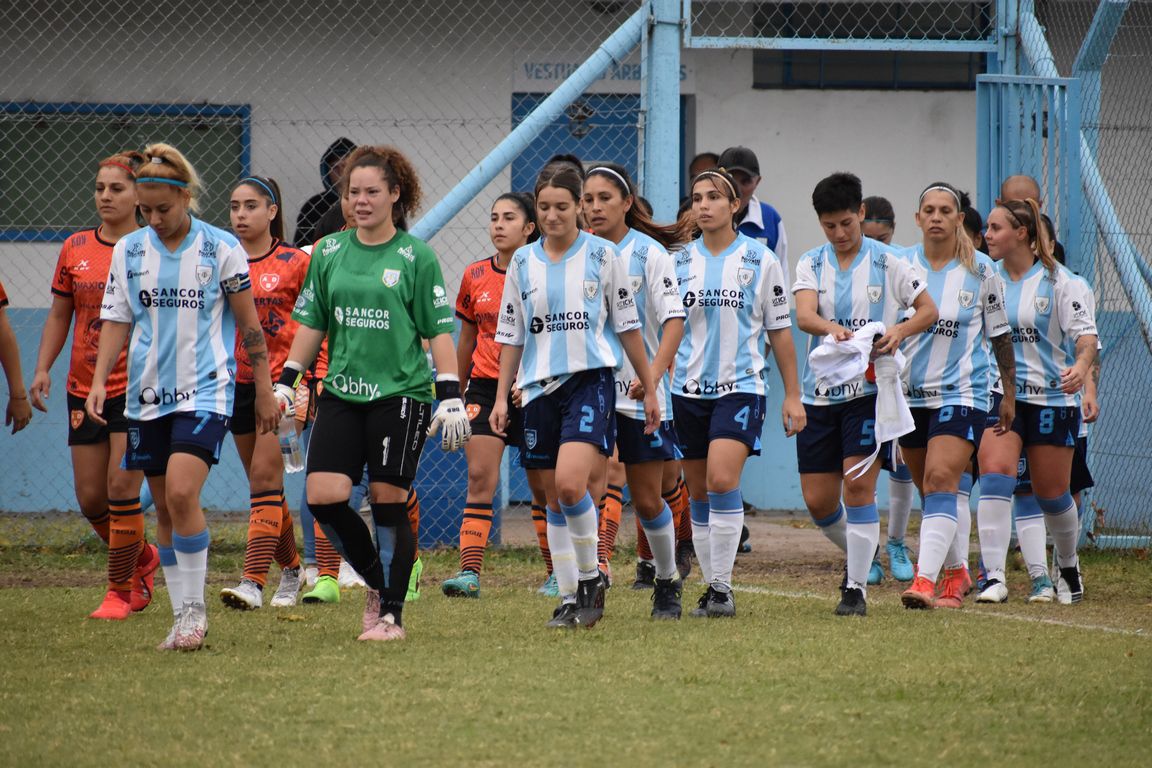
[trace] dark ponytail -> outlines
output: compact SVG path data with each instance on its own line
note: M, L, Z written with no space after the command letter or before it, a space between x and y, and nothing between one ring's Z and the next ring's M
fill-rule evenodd
M505 200L512 202L520 209L525 218L526 222L531 223L534 227L527 239L527 243L531 243L537 241L540 237L538 224L535 207L535 201L534 196L530 193L525 193L509 192L501 195L494 201L493 206L498 202Z
M667 225L661 225L656 223L647 209L639 203L641 199L634 193L635 185L625 168L614 163L600 163L587 172L585 179L597 175L610 181L625 199L631 196L634 201L625 214L625 225L632 229L639 231L657 241L667 251L671 251L691 240L691 228L689 222L681 221Z
M263 177L252 175L240 180L236 187L244 186L248 187L277 207L277 211L270 223L269 230L273 238L283 241L285 236L284 213L284 206L280 189L277 182L270 177Z

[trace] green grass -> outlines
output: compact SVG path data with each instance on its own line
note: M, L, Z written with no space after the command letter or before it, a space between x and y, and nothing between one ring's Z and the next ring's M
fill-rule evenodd
M745 577L735 621L650 622L648 594L627 590L629 560L621 556L605 620L592 630L569 633L544 629L553 603L534 594L543 571L528 549L491 553L479 601L448 601L435 588L457 566L453 552L429 553L425 595L405 610L408 641L382 645L355 642L363 594L353 590L340 605L233 613L211 598L208 647L195 655L154 651L171 623L164 592L150 610L119 624L83 620L99 601L101 553L84 545L74 552L0 549L0 578L14 585L22 572L59 586L0 588L0 765L367 765L802 765L963 764L1060 765L1145 765L1152 742L1152 616L1149 562L1115 555L1087 555L1089 600L1079 607L1026 606L1015 592L1009 606L926 613L904 611L890 582L872 591L866 620L833 617L835 579L820 571ZM240 565L241 526L217 525L210 593L235 580ZM691 604L699 591L694 584L684 597Z

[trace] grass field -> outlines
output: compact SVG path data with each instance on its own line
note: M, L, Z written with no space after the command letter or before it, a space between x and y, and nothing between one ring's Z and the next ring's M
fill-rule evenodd
M757 552L738 560L737 620L652 623L648 594L630 591L630 550L619 553L606 618L595 629L567 634L543 628L553 603L534 594L543 572L537 555L528 547L509 547L489 554L480 601L448 601L435 588L457 565L454 551L426 553L425 595L405 611L409 640L385 645L355 643L363 593L348 590L341 605L235 613L211 600L207 649L191 655L154 651L171 623L165 596L126 623L85 621L100 599L103 555L95 548L0 548L0 765L317 765L889 765L1148 765L1152 741L1152 565L1137 556L1089 553L1084 558L1088 596L1078 607L1026 605L1018 582L1009 605L923 613L902 610L892 581L872 589L867 619L835 618L836 566L814 531L762 520L753 531ZM242 558L242 524L215 524L210 593L236 581ZM808 558L798 558L796 541L813 541ZM684 594L687 605L702 591L694 584ZM767 542L787 540L786 553Z

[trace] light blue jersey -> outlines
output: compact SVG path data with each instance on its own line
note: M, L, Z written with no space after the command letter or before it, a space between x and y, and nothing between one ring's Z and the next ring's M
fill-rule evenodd
M120 239L115 246L100 319L133 324L129 342L126 417L147 422L172 413L201 411L231 416L233 406L235 321L226 297L250 288L247 254L233 235L193 218L189 232L175 252L170 252L151 228L140 229Z
M505 281L495 339L500 344L524 347L516 385L522 388L524 404L559 387L574 373L601 368L616 368L624 357L617 334L641 328L624 261L613 243L582 231L560 261L552 262L544 251L542 240L517 249L510 263Z
M986 412L991 408L991 370L990 339L1010 332L1004 305L1002 283L991 259L980 251L974 254L975 273L953 259L940 271L933 270L925 257L922 245L916 245L904 253L919 278L926 282L928 292L938 306L939 318L926 332L909 337L901 346L907 361L902 377L909 406L936 409L951 405L973 407Z
M782 267L773 252L764 245L738 233L735 240L723 253L711 254L700 239L693 241L675 259L676 275L686 313L684 340L678 351L673 382L673 394L690 398L713 399L736 393L766 395L768 387L764 375L765 331L790 328L791 320Z
M673 259L656 240L632 228L617 246L627 267L629 281L641 322L646 354L650 362L656 355L663 333L663 325L668 319L685 317L685 311L677 285ZM643 402L627 397L628 388L635 375L634 368L625 357L616 372L616 412L640 421L645 419ZM671 402L669 388L669 377L666 371L653 371L661 413L661 422L671 418Z
M865 236L858 253L847 269L841 269L833 245L827 243L804 254L797 265L796 281L792 289L794 295L806 290L816 292L818 315L854 332L872 322L879 321L890 327L900 320L926 286L898 250ZM818 381L807 362L807 356L823 342L823 336L810 336L806 354L802 383L802 400L805 404L822 406L845 402L877 393L875 384L868 382L863 375L839 385L829 387Z
M1086 282L1060 264L1051 275L1039 260L1018 280L1012 280L1001 261L995 265L1005 287L1005 302L1016 359L1016 400L1043 406L1079 406L1080 394L1068 395L1061 391L1061 372L1075 364L1075 343L1083 335L1097 336L1094 296Z

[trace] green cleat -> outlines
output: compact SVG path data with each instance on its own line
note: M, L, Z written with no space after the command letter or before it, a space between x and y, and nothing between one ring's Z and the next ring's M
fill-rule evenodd
M480 598L480 585L478 574L469 570L462 570L453 577L443 582L442 591L447 597L457 597Z
M419 599L420 595L420 584L423 568L422 559L418 557L413 564L405 600L407 602L413 602Z
M340 600L340 589L337 580L330 576L321 576L317 580L315 585L312 590L306 593L301 597L301 601L306 604L327 603L337 604Z

